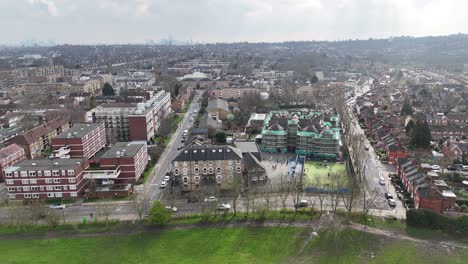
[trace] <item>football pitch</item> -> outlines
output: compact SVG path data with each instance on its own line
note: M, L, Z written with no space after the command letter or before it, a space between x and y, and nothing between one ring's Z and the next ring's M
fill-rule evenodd
M341 175L347 175L346 169L344 163L334 162L312 161L306 161L305 168L304 172L306 176L306 186L315 187L324 187L329 186L330 182L330 177ZM319 181L321 186L316 186ZM314 178L318 178L318 181L316 179Z

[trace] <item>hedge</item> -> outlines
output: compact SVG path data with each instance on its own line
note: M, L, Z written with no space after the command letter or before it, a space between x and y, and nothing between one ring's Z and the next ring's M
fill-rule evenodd
M411 209L406 212L406 221L409 226L417 227L421 227L440 230L450 233L464 235L468 235L468 216L464 216L456 218L450 218L429 210L425 209Z

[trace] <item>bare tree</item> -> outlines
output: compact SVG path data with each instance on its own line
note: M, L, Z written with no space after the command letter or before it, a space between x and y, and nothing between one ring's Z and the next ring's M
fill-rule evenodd
M41 201L37 200L32 200L28 202L30 203L29 204L28 208L31 214L31 219L33 220L34 224L37 224L39 220L45 216L44 204Z
M49 211L46 216L45 219L48 225L54 228L58 226L59 225L60 217L55 211Z
M291 193L291 186L289 182L290 181L285 180L283 175L280 176L279 196L279 197L282 204L282 211L285 213L287 200ZM288 177L287 175L286 177Z
M237 213L237 202L239 198L243 195L246 190L245 189L245 185L243 176L238 176L240 177L234 177L233 180L233 187L234 195L232 200L233 206L234 215L238 214Z
M109 226L109 218L115 208L115 205L110 201L103 201L97 205L98 214L104 218L106 224L106 228L110 227Z
M342 192L342 198L344 205L348 212L348 220L350 220L352 211L355 207L358 202L360 198L361 193L361 189L357 182L351 180L349 184L349 192L347 193Z
M9 204L7 208L7 216L9 221L9 225L13 226L14 225L18 225L20 220L21 218L22 220L21 214L20 207L13 205Z
M313 187L314 185L317 189L317 193L316 194L319 201L320 209L320 214L324 213L323 212L323 208L325 197L325 196L322 189L323 188L322 183L321 177L317 177L319 176L315 177L314 177L312 181Z
M131 197L131 203L134 210L140 222L142 221L143 215L148 209L149 207L149 198L147 194L145 193L134 192Z

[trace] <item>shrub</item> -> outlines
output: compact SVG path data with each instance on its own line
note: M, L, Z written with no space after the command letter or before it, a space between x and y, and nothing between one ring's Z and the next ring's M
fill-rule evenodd
M148 218L150 224L158 225L161 226L165 225L170 222L171 216L171 212L165 208L165 206L159 201L155 201L152 206L149 213Z
M464 216L457 218L449 218L435 212L429 210L423 209L412 209L407 211L406 216L407 217L406 221L409 226L426 228L442 230L451 233L461 234L468 235L468 216Z

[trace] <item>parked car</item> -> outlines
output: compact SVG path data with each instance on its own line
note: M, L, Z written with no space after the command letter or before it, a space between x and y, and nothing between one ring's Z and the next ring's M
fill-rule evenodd
M219 204L218 206L218 210L223 211L229 211L231 209L231 205L229 204Z
M164 208L167 208L165 209L173 212L177 212L179 210L175 207L171 206L167 206Z
M432 170L440 170L440 166L438 165L431 165Z
M208 197L207 196L204 200L204 202L217 202L218 200L216 197L212 196Z
M365 147L365 150L369 150L370 148L367 144Z
M306 200L302 200L300 201L295 204L294 205L295 208L304 208L308 206L308 201Z
M393 199L393 196L389 193L387 192L384 194L386 199L388 200L389 199Z
M185 146L182 145L178 146L177 150L183 149L184 147Z
M400 201L401 200L403 199L403 195L401 193L397 193L397 197Z
M379 184L381 185L385 185L386 183L385 184L385 179L381 176L379 179Z
M396 206L396 204L393 198L389 198L388 201L389 206L394 207Z
M66 205L65 207L65 204L53 204L49 206L49 208L54 209L65 209Z
M160 185L161 188L166 188L167 184L167 182L163 180Z
M461 170L466 171L468 171L468 165L462 165L462 166Z
M163 179L164 181L168 182L170 180L170 176L169 175L165 175Z

